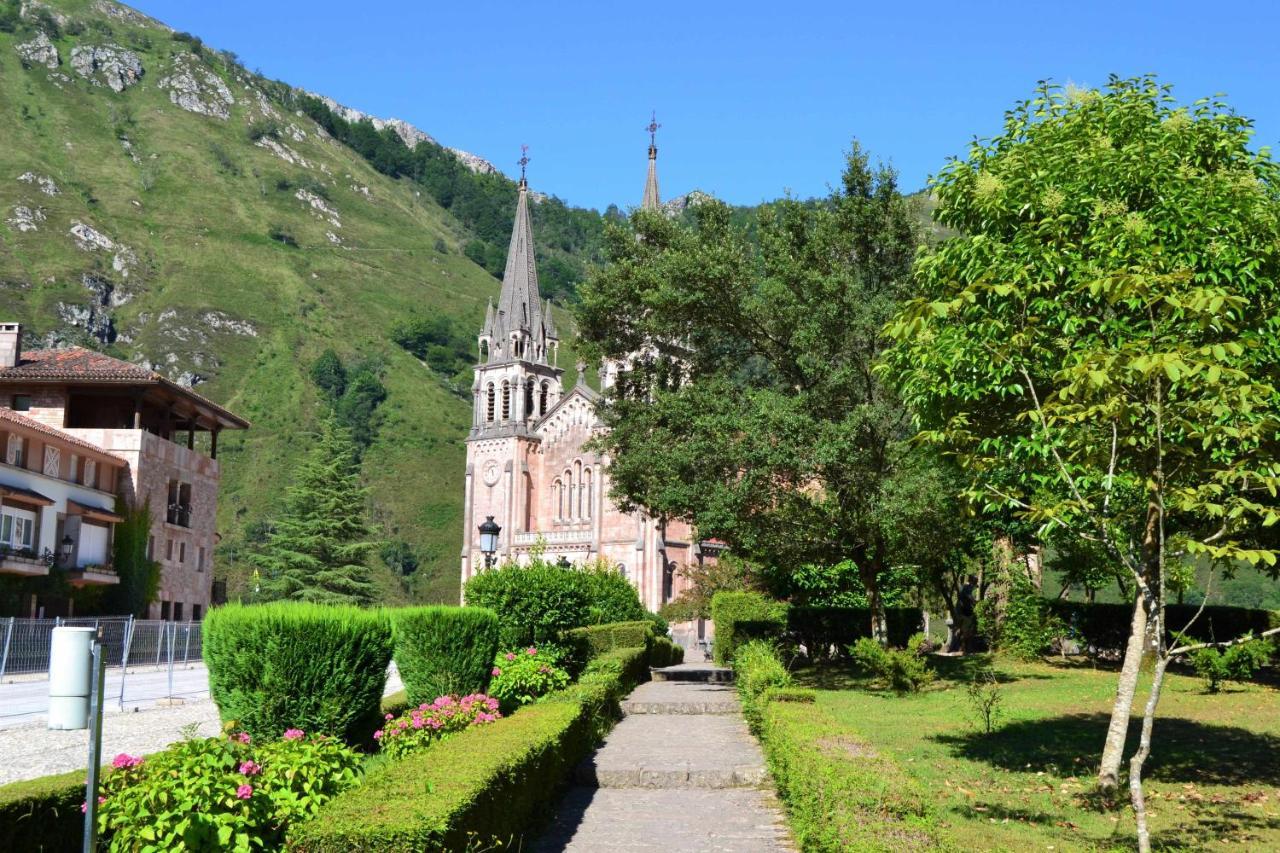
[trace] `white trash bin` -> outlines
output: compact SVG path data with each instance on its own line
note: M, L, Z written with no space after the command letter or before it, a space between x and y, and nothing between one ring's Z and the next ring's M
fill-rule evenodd
M97 630L91 627L55 627L52 633L50 664L48 728L54 730L78 730L88 728L92 674L92 644Z

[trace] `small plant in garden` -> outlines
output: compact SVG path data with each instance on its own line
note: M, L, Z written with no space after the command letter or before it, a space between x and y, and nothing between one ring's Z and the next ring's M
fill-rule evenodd
M751 640L741 645L736 649L733 662L737 687L742 700L745 715L754 727L760 718L760 699L769 688L781 688L790 686L791 678L774 643L764 640Z
M991 734L998 725L1003 713L1003 693L1001 684L994 670L987 668L976 672L966 688L972 712L980 729L987 734Z
M922 633L909 638L906 650L884 648L872 638L862 638L848 648L851 658L857 668L884 681L890 689L899 694L917 692L934 679L934 675L920 651L929 647Z
M1224 681L1248 681L1258 669L1266 665L1275 650L1274 644L1263 641L1252 641L1222 649L1214 647L1197 649L1189 654L1192 666L1198 675L1205 679L1207 692L1220 693Z
M374 738L379 741L382 752L395 759L427 746L452 734L476 725L491 723L501 717L498 700L483 694L472 694L463 697L442 696L429 703L423 703L397 717L391 714L386 715L386 726L374 733Z
M569 684L569 675L547 650L531 646L525 649L500 653L495 660L489 689L490 695L497 698L504 709L510 709L533 702L540 697L555 690L562 689Z
M298 728L286 731L281 739L260 744L230 723L223 737L184 740L165 751L145 758L118 754L101 786L99 828L109 850L248 850L280 847L290 824L311 817L322 804L358 781L360 756L337 740L326 736L308 736Z

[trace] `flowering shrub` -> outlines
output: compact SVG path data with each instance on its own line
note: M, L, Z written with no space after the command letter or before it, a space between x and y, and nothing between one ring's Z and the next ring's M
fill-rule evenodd
M443 696L412 709L397 717L387 713L385 728L374 732L374 738L379 741L382 752L393 758L398 758L424 747L435 741L474 725L491 723L500 717L498 700L482 694L472 694L463 697Z
M489 690L490 694L498 699L504 709L510 710L521 705L528 704L547 693L566 687L569 683L569 674L559 666L553 655L546 650L531 646L523 650L500 653L495 660Z
M103 782L98 813L99 830L111 851L156 850L246 850L281 847L289 823L310 817L326 801L357 782L360 759L356 753L331 737L307 736L299 729L290 729L282 740L255 745L250 737L229 727L223 737L186 740L145 759L124 754L117 756Z

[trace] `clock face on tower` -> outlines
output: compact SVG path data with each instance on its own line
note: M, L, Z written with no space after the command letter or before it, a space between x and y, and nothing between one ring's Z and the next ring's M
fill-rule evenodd
M488 486L493 486L498 482L500 475L499 464L493 460L489 460L483 467L482 475L484 483Z

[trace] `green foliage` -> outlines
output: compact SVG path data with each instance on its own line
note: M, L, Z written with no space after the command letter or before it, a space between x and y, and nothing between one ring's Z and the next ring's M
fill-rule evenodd
M779 638L786 629L786 605L754 592L719 592L713 596L711 607L715 630L714 655L716 663L725 665L733 661L736 648L745 641L755 639Z
M618 718L618 701L644 676L645 650L624 648L591 662L578 684L492 724L465 731L426 750L372 770L362 785L334 799L312 820L290 830L290 848L307 853L343 853L373 851L380 853L414 853L494 847L519 847L531 827L551 809L567 777Z
M660 618L648 613L640 601L636 587L615 567L601 560L584 565L579 571L584 578L589 604L589 621L594 624L602 624L655 619ZM666 633L665 624L662 633Z
M676 571L685 581L687 585L678 598L663 605L660 612L667 621L677 622L711 618L711 601L715 594L722 591L743 591L755 588L756 584L747 564L729 554L722 554L717 559L701 563L691 563L678 567Z
M503 710L509 712L520 706L529 704L544 696L567 686L570 680L569 674L544 650L531 646L525 649L512 650L496 655L492 663L492 676L489 686L489 693L500 702Z
M415 317L400 322L391 330L391 339L398 345L427 363L431 369L446 379L461 384L476 360L473 332L463 330L453 319L445 315L436 314L429 317Z
M85 770L11 783L0 787L0 832L9 848L15 850L52 853L77 849L81 842L83 826L80 808L84 802L85 786Z
M114 526L113 564L120 582L110 588L104 597L104 608L113 613L125 613L140 617L146 616L148 605L156 598L160 580L160 563L148 557L148 544L151 528L151 514L149 501L138 507L132 507L121 497L116 498L115 512L125 519Z
M0 32L11 33L15 32L18 28L20 21L20 3L15 0L6 0L0 4Z
M609 264L582 285L577 315L586 352L595 357L633 360L635 352L647 351L610 391L610 404L601 411L610 430L596 441L611 457L610 479L623 508L643 507L653 515L690 519L702 535L724 540L739 557L789 573L797 566L832 566L850 560L877 620L882 609L882 582L894 566L917 565L919 533L938 530L954 509L932 454L910 444L910 417L873 370L887 341L881 330L914 291L910 268L918 240L912 211L898 191L892 169L874 166L856 144L848 155L840 187L821 204L785 200L761 209L754 239L719 202L700 204L687 224L641 211L624 226L606 229Z
M647 621L633 621L589 626L566 631L562 636L563 642L585 660L589 660L616 649L637 647L648 648L654 640L653 625Z
M242 741L235 733L214 738L185 740L162 752L139 758L121 755L100 788L105 799L98 812L99 830L111 851L150 849L181 851L233 850L238 853L281 847L290 824L308 819L331 798L358 783L360 756L333 738L280 731L284 738L260 744Z
M326 348L314 362L310 371L310 377L313 383L333 401L340 399L346 389L347 381L347 375L346 370L340 358L332 348Z
M440 696L482 693L488 686L493 659L498 649L499 621L494 611L476 607L435 606L391 610L395 633L395 660L406 689L409 703L413 705L430 702Z
M274 597L325 603L367 603L372 597L373 591L365 561L373 546L364 512L367 491L360 486L354 447L349 433L331 416L323 420L311 450L295 472L295 479L286 492L283 515L277 520L264 547L250 559L261 569L266 587Z
M650 652L649 665L654 668L668 667L682 663L684 656L684 649L665 636L659 636L654 639Z
M777 690L767 693L757 728L771 775L788 810L788 822L799 849L807 851L846 851L895 853L904 850L956 849L940 840L931 795L885 750L877 749L839 722L826 702L813 703L813 692Z
M810 659L819 660L825 657L839 654L858 639L871 636L869 608L863 607L825 607L790 604L786 612L787 637L791 640L804 646ZM918 608L892 607L885 610L885 621L888 641L892 645L905 647L912 635L919 631L923 623L923 612Z
M489 608L498 614L500 625L500 642L503 647L516 648L539 642L554 641L562 631L584 625L588 619L589 603L585 587L575 570L563 568L540 560L525 566L510 564L481 572L468 581L463 592L469 605Z
M1227 648L1211 647L1196 649L1188 654L1195 672L1205 680L1207 692L1219 693L1225 681L1249 681L1258 670L1267 665L1277 648L1273 640L1251 640Z
M1009 582L1005 594L1002 611L998 619L992 598L984 599L976 609L979 630L993 648L1024 660L1033 660L1050 651L1066 634L1066 627L1053 611L1051 604L1030 582L1022 572L1016 570L1008 573Z
M347 371L347 381L343 395L334 402L334 414L339 424L350 432L355 445L360 449L368 448L376 436L380 423L378 408L386 399L388 392L379 375L379 366L368 361L361 361Z
M378 741L381 753L391 759L397 759L426 748L439 741L473 726L490 724L501 717L498 699L476 693L463 696L441 695L429 703L424 702L410 707L397 717L389 712L384 714L385 724L372 736Z
M872 638L862 638L850 647L849 652L853 664L862 671L883 681L888 688L898 694L915 693L934 680L936 674L928 667L923 650L928 646L923 634L917 634L909 640L906 649L885 648Z
M741 698L745 716L754 728L759 727L766 691L776 688L786 688L791 686L791 677L786 668L775 644L767 640L751 640L737 647L733 660L736 687Z
M984 668L974 673L966 688L966 694L969 700L971 713L980 731L984 734L990 734L997 728L1004 713L1004 700L1003 689L998 676L991 668Z
M232 604L212 609L204 622L204 656L209 672L210 691L224 721L235 721L256 738L273 738L294 725L307 731L334 735L356 746L367 743L380 718L380 703L393 647L392 623L386 612L349 607L288 602L247 606Z
M419 564L418 558L411 545L401 540L390 540L383 543L379 549L379 557L387 567L397 574L403 576L410 575L417 571Z

